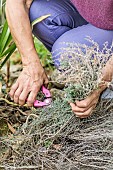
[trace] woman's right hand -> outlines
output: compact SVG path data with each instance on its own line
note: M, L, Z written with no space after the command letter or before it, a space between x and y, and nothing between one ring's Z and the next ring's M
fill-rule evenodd
M14 86L12 86L9 94L12 99L13 99L15 103L17 103L21 105L24 105L26 101L28 105L28 106L32 106L36 98L37 94L39 91L42 85L45 84L45 85L48 84L48 79L42 66L40 65L42 64L36 63L30 63L29 65L24 67L23 70L17 80L15 84L12 85ZM27 98L27 102L26 100Z

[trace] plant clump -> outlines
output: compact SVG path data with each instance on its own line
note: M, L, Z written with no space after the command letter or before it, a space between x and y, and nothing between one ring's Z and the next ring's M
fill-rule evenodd
M91 117L84 119L79 119L74 115L68 102L78 100L82 100L94 90L99 88L99 83L101 82L102 70L111 55L112 47L109 49L106 43L102 51L99 50L99 47L94 41L91 47L85 45L77 44L69 44L68 47L63 49L60 60L61 60L60 70L58 73L58 77L57 81L66 84L63 90L64 96L60 98L57 96L49 106L43 108L39 108L34 111L27 117L26 121L17 131L14 136L8 137L1 137L0 144L2 150L7 148L8 155L2 156L1 163L1 167L3 167L7 170L18 170L20 169L25 170L27 169L44 170L108 170L113 169L113 122L112 124L113 116L113 99L106 101L100 101ZM63 60L65 56L65 60L61 61Z
M102 81L102 72L107 62L111 57L113 53L113 43L109 49L108 46L107 42L103 45L103 49L101 51L98 44L89 38L87 40L91 43L91 47L84 44L70 43L63 43L66 44L66 47L62 48L60 53L58 53L59 56L60 54L59 62L60 64L59 69L59 73L57 77L57 81L61 83L65 83L65 90L64 88L65 94L65 98L69 101L73 102L76 100L82 100L88 96L92 91L98 89L100 85L100 83L103 84L107 82ZM57 59L57 55L55 56Z

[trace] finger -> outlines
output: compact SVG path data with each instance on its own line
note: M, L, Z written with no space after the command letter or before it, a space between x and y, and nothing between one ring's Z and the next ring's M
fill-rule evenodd
M82 113L88 110L88 107L82 108L81 108L77 106L73 103L70 103L70 105L72 109L73 112L78 112Z
M77 116L76 114L76 117L81 119L89 117L87 116Z
M28 97L27 102L28 106L33 106L33 104L36 98L38 91L39 93L40 87L34 86L34 87L30 93Z
M76 115L81 118L85 118L91 115L93 111L93 109L94 109L96 105L93 105L93 106L88 109L88 110L83 113L75 112Z
M99 98L100 92L97 90L94 91L94 92L85 99L81 101L76 101L76 105L80 108L86 108L90 107L90 104L91 106L93 102L94 103L96 98Z
M19 97L19 103L20 105L24 105L26 101L27 97L29 93L29 91L27 87L25 88L24 88Z
M13 83L13 86L12 86L10 91L9 94L12 99L14 98L14 94L17 89L19 85L19 83L17 81L14 85Z
M46 76L44 83L44 84L47 88L49 81L47 77Z
M14 94L14 101L15 103L19 103L19 97L22 91L22 86L20 85L16 90Z
M74 103L70 103L70 105L72 109L73 112L77 112L84 113L86 111L95 104L97 104L99 98L98 98L94 100L87 106L89 107L80 107L82 108L79 107L75 104Z

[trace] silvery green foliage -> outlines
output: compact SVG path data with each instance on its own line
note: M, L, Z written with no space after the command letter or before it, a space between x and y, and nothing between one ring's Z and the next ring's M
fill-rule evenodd
M5 151L7 151L6 156L0 158L0 167L4 167L5 170L14 170L25 169L32 170L30 169L41 170L85 170L113 170L113 122L112 124L113 117L113 100L101 103L97 107L94 114L90 117L86 119L80 119L75 117L71 111L67 103L60 99L56 99L51 106L43 109L38 108L36 112L29 115L26 121L23 125L18 133L4 138L0 138L0 149Z
M112 124L113 116L113 100L109 101L104 101L99 103L92 116L86 119L82 119L76 118L72 112L71 108L64 99L57 96L55 100L51 104L49 107L39 108L28 116L25 123L21 126L17 134L11 137L1 138L0 143L1 148L5 150L7 148L9 152L8 156L4 158L1 164L6 170L20 169L25 170L23 169L60 170L91 170L89 169L96 170L98 169L103 170L109 170L113 169L113 122ZM58 80L60 82L65 82L65 99L69 101L70 100L81 99L90 93L94 89L98 88L98 85L100 82L102 74L102 69L109 58L112 54L112 46L109 50L106 43L102 51L100 51L97 43L93 43L91 47L88 47L84 45L76 44L69 44L68 48L63 51L61 59L65 57L65 61L61 62L60 68L63 71L59 71ZM68 56L72 56L69 59Z

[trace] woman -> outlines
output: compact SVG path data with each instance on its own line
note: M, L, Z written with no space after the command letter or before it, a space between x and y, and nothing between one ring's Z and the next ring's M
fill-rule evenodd
M72 0L72 2L69 0L18 0L7 0L6 7L6 12L7 18L11 32L19 50L22 57L23 66L23 70L20 75L15 84L11 87L10 95L15 102L23 105L28 95L27 103L31 107L41 86L48 83L47 77L43 69L37 56L32 37L32 31L30 26L30 22L41 16L45 15L50 14L51 16L39 23L34 26L33 32L36 37L41 40L46 47L49 51L53 51L57 50L61 48L60 42L71 42L84 43L90 45L85 39L86 36L90 36L94 41L98 42L101 49L104 42L108 41L110 46L112 42L113 36L113 11L112 13L113 4L112 0L94 0ZM82 118L89 116L97 103L100 95L102 91L107 87L105 85L98 90L95 91L83 101L79 101L70 104L72 108L76 115ZM109 81L111 80L113 72L113 56L107 63L105 68L103 72L103 76L104 80ZM57 60L54 61L57 62Z

